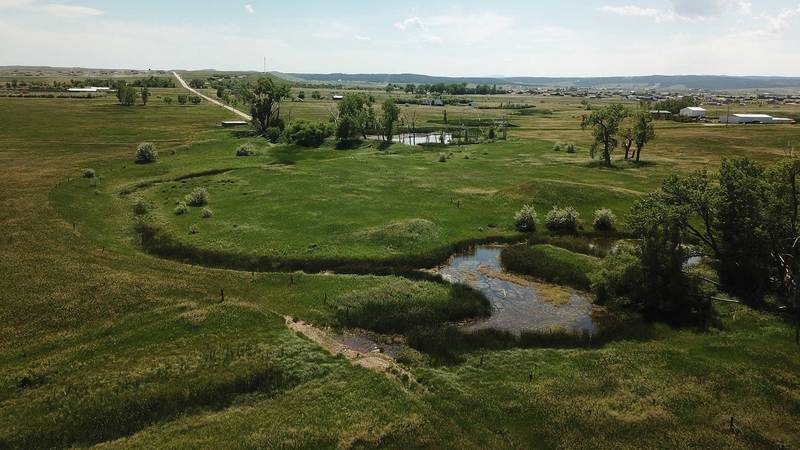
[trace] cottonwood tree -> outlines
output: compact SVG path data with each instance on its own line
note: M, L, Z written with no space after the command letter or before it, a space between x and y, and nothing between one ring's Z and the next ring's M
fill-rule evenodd
M392 142L394 135L395 125L399 118L399 110L393 99L386 99L382 106L382 114L380 122L382 134L387 142Z
M149 98L151 94L148 88L144 87L143 89L142 87L140 94L142 101L142 105L147 105Z
M584 117L581 125L583 129L591 128L593 132L594 141L593 148L602 147L602 164L606 166L611 166L611 153L619 146L618 134L622 123L625 118L629 116L629 111L621 104L615 103L600 109L595 110L589 115Z
M371 98L362 93L346 94L338 105L338 110L335 117L336 129L336 138L341 142L345 142L357 140L361 138L366 138L367 131L374 126L375 122L374 112L372 108L373 102Z
M288 85L280 83L275 83L271 78L263 77L258 79L255 85L252 89L246 89L244 93L246 101L250 104L251 108L252 123L255 128L260 134L264 134L268 128L280 125L280 104L282 100L290 95L290 89Z
M653 125L653 120L648 111L643 110L639 110L634 116L635 123L633 127L633 134L636 147L635 158L636 162L640 162L641 152L648 143L656 138L655 129ZM626 148L626 158L628 152Z
M631 127L626 127L621 130L620 134L622 141L622 145L625 151L625 155L624 156L625 160L628 160L635 138L634 129Z

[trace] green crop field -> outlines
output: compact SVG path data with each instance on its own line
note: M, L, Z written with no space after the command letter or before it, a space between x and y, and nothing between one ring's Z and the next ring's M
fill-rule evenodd
M657 140L645 149L641 166L619 162L611 169L601 169L589 157L590 133L579 128L583 108L578 99L535 96L474 96L480 104L525 103L549 113L517 115L511 110L447 106L448 122L511 120L508 140L452 147L394 146L382 151L376 143L340 151L329 140L319 150L278 144L217 126L232 115L208 102L190 106L166 105L157 96L177 95L181 89L154 89L148 106L121 107L112 96L84 99L0 98L0 378L0 448L417 448L797 448L800 444L800 358L792 327L779 317L730 303L717 306L718 322L708 330L674 329L662 324L642 324L636 336L584 348L473 348L447 360L410 350L398 360L416 379L415 384L354 365L286 327L284 315L326 328L362 323L370 307L400 322L431 316L444 322L485 314L486 305L473 292L449 284L384 274L431 268L468 243L519 240L512 218L523 204L533 204L542 216L554 205L576 207L587 224L596 208L607 207L623 218L635 198L658 187L668 175L703 168L713 170L726 155L772 161L800 142L799 126L718 126L657 122ZM335 105L331 100L285 103L283 116L326 121ZM402 116L421 127L441 128L443 107L401 106ZM175 203L196 188L207 188L212 218L201 218L201 206L176 216ZM154 142L161 158L154 164L134 164L135 147L142 142ZM766 106L762 111L796 117L800 106ZM236 157L236 147L247 142L255 145L256 156ZM576 154L552 151L555 142L576 142ZM133 214L136 199L149 205L143 216ZM84 168L95 169L96 178L83 178ZM387 94L372 91L378 102Z

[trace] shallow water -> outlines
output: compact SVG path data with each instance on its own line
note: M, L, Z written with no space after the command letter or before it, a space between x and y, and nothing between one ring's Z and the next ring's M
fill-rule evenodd
M500 262L502 247L490 246L477 246L468 253L452 257L448 263L435 270L447 281L466 284L482 292L492 304L492 315L487 319L465 325L466 330L496 329L510 332L518 335L524 331L554 331L559 330L578 333L588 332L593 333L597 331L597 326L592 318L593 306L589 299L579 293L572 291L568 302L561 304L549 303L543 298L535 287L523 285L491 275L495 273L506 274Z
M452 139L452 133L418 133L416 134L404 134L393 136L393 142L408 145L437 144L449 144ZM382 140L381 136L368 136L368 139L373 140Z

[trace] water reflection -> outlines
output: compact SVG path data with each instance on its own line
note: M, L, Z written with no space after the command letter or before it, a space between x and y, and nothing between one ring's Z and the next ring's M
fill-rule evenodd
M592 318L593 304L583 295L571 290L561 291L566 295L561 301L555 302L544 295L549 285L532 283L522 279L516 280L505 272L500 263L501 247L491 246L478 246L466 254L453 257L446 265L435 270L450 282L467 284L483 293L491 302L493 309L491 317L465 326L467 330L495 329L507 331L517 334L527 330L536 331L560 330L579 333L586 332L594 333L598 329Z

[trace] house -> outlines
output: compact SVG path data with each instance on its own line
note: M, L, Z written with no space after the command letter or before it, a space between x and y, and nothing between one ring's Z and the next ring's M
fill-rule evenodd
M731 124L791 124L796 122L793 119L785 118L778 118L763 114L732 114L730 115L724 115L720 116L720 123Z
M703 108L699 107L687 107L680 110L680 116L685 117L694 118L696 119L705 118L707 114L707 110Z

